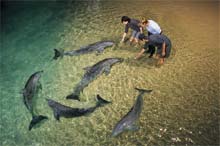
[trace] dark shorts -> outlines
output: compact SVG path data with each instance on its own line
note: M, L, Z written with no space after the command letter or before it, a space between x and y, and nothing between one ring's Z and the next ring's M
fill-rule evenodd
M161 59L162 58L168 58L170 56L171 48L171 44L170 44L166 46L165 52L165 56L162 56L162 48L161 47L157 49L157 55L159 55Z
M138 38L140 34L140 32L138 31L133 30L132 35L132 37L138 39Z
M149 46L147 43L145 43L143 48L144 48L145 51L147 51Z

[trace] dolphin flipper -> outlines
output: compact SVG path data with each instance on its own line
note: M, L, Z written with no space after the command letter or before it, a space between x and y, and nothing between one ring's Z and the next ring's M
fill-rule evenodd
M104 71L106 76L107 75L110 73L111 68L112 67L108 66L106 67L105 67Z
M71 94L67 96L66 95L66 99L71 99L80 101L80 99L79 95Z
M45 119L48 119L48 117L41 115L37 116L33 116L31 121L29 125L29 131L38 123Z
M104 99L98 94L96 98L97 98L98 102L97 100L97 107L103 106L103 105L111 103L111 102Z
M96 55L99 55L103 53L104 52L104 48L97 50Z
M37 87L37 88L42 90L42 85L39 81Z
M25 91L26 89L25 88L23 89L19 92L19 94L23 94L27 91Z
M60 116L56 110L54 110L54 116L56 120L60 121Z

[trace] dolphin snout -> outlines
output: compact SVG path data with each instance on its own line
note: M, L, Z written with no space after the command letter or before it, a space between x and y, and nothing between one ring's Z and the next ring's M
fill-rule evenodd
M119 58L119 62L123 62L125 60L123 58Z
M119 132L114 131L113 133L112 131L111 137L115 137L119 135Z
M43 73L45 71L41 70L39 71L37 72L39 73Z

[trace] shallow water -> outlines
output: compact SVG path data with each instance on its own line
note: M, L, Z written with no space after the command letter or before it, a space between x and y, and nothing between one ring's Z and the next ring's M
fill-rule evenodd
M5 146L58 146L62 145L69 146L84 146L88 145L105 146L180 145L219 145L219 70L220 66L219 61L219 2L158 2L98 1L94 1L44 2L11 2L1 9L1 50L0 54L1 66L0 86L1 96L0 145ZM145 16L158 22L166 35L171 39L173 47L171 56L166 61L164 65L160 67L155 66L155 60L144 57L137 61L133 59L141 47L125 44L119 45L124 28L120 21L122 14L138 19ZM41 80L43 90L39 92L35 106L37 113L45 115L50 118L33 130L28 132L28 126L31 119L31 115L23 104L22 97L19 93L30 75L39 70L44 70ZM90 66L107 57L123 57L125 61L112 67L111 72L108 76L103 74L88 86L81 95L82 102L66 100L65 96L69 94L85 73L82 68ZM104 106L88 116L69 119L61 118L60 123L54 119L52 111L48 106L45 99L50 98L73 107L89 107L95 105L95 94L100 94L104 99L112 101L111 105ZM138 93L134 88L154 89L152 93L144 96L144 104L138 124L141 128L135 132L126 132L115 138L110 137L114 125L130 110ZM61 48L65 50L73 50L101 40L110 40L115 41L116 45L105 50L102 55L92 54L74 57L67 57L53 62L53 48Z

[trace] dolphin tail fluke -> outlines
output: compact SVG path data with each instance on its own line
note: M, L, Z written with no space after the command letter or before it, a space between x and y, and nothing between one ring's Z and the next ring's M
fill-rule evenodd
M54 54L55 52L53 59L55 60L60 57L63 57L64 53L64 51L61 51L57 49L54 49Z
M80 101L80 99L79 95L73 94L69 94L71 95L66 96L66 99L71 99Z
M107 104L111 103L111 102L104 99L99 95L97 95L96 99L97 97L97 105L95 106L99 107L104 105Z
M40 122L45 119L48 119L48 117L41 115L37 115L39 116L33 116L31 121L29 125L29 130L31 130L34 126Z
M141 93L149 93L153 91L151 90L141 89L139 88L134 88Z

